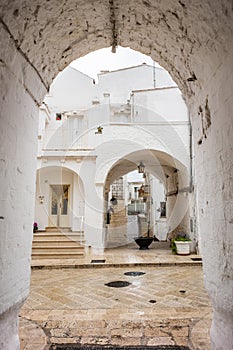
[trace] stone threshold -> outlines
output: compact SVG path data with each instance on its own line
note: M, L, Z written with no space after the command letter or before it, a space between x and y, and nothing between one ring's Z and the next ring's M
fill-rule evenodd
M61 344L55 345L57 344L52 344L50 348L50 350L97 350L105 349L112 350L130 350L128 349L135 350L144 350L148 349L153 350L189 350L189 348L185 346L171 346L166 345L156 346L103 346L93 345L95 346L89 345L83 345L65 344Z
M116 268L129 267L161 267L182 266L202 266L202 262L200 261L179 261L177 262L148 262L120 263L94 263L96 264L90 263L83 264L69 263L55 263L57 264L51 263L44 264L42 263L37 265L33 265L32 264L31 269L35 270L44 269L62 269L66 268L75 269L85 269L104 268L108 268L112 267Z

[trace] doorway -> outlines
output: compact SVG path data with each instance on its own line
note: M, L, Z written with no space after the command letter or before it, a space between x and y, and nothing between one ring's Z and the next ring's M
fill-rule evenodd
M69 221L69 207L70 189L70 185L50 185L50 207L49 226L52 227L68 227L70 226Z

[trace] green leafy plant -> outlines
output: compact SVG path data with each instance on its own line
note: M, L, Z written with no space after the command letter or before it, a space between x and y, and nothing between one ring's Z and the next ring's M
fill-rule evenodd
M176 239L174 237L171 241L171 246L170 244L171 248L173 254L177 254L177 250L175 242Z

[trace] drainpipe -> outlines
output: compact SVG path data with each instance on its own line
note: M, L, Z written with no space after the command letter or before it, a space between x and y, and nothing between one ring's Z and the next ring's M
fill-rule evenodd
M189 189L190 194L193 190L193 153L192 136L192 126L191 121L190 114L188 114L189 118L189 145L190 161L190 174Z
M193 211L192 218L190 222L190 231L192 232L193 236L193 242L191 250L197 252L198 252L198 232L196 228L196 207L197 203L196 202L196 198L193 198ZM193 179L193 153L192 134L192 127L190 115L189 113L189 141L190 161L190 176L189 189L189 193L192 193L194 188ZM194 196L196 197L195 191L193 195Z
M131 96L131 123L135 122L134 121L134 94L132 91Z
M156 74L155 67L155 63L153 60L153 84L154 90L156 87Z

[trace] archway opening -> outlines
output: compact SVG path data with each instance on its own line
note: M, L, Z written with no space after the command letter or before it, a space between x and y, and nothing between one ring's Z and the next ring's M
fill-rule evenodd
M60 4L42 1L39 5L25 2L21 4L15 2L11 4L1 3L1 29L3 45L7 50L2 52L1 60L4 80L2 92L3 164L7 164L4 173L3 203L4 207L3 223L4 241L2 252L9 280L3 290L3 306L1 312L7 311L13 304L18 311L18 305L27 295L26 286L29 278L28 259L30 252L30 232L33 202L32 196L35 177L35 163L36 145L32 141L36 133L36 107L40 102L54 76L73 59L89 52L93 49L111 45L114 51L118 43L139 49L155 58L170 71L182 90L189 105L195 128L195 145L198 150L196 159L198 179L198 188L201 204L200 216L202 232L206 232L203 244L207 282L216 311L213 327L213 341L215 348L220 348L221 343L230 347L232 343L232 325L226 321L232 319L228 312L232 297L227 291L232 289L230 284L232 247L231 240L231 210L225 210L231 199L232 182L229 173L232 166L232 120L230 111L232 106L232 79L229 73L232 69L232 51L229 47L229 39L232 35L232 9L230 3L221 3L213 5L210 1L197 3L173 2L154 4L149 1L142 1L136 9L130 2L103 2L96 1L83 7L68 2ZM56 48L54 48L54 38L61 38ZM25 242L21 245L26 249L17 250L18 242ZM10 222L5 224L5 211ZM216 164L212 167L211 159L216 159ZM16 268L25 274L15 274ZM9 146L9 138L15 141ZM216 202L221 210L215 210ZM223 285L228 287L222 294ZM20 198L25 198L22 206ZM25 191L25 178L28 184ZM18 292L7 293L14 289ZM29 218L24 218L26 211ZM203 168L205 175L201 176ZM12 333L16 333L14 326ZM15 159L16 148L18 152ZM19 296L18 291L23 291Z
M85 185L88 189L93 188L86 201L88 210L86 212L84 228L87 245L98 247L104 246L105 226L100 220L101 204L102 198L100 192L112 162L126 154L137 150L155 148L180 159L188 169L189 182L185 186L192 192L192 164L190 124L186 107L179 90L168 73L147 57L131 50L120 48L121 52L127 51L126 58L129 53L142 64L125 67L126 62L116 70L104 70L98 74L98 85L92 78L71 67L66 68L54 81L41 109L40 114L39 143L39 159L44 158L48 163L53 165L56 157L56 164L62 163L73 167L74 160L80 164L75 170L78 174L85 169L88 174L88 167L92 169L92 174L89 178L89 183L85 179ZM92 53L92 62L97 59L99 51ZM168 224L168 232L174 230L174 225ZM106 50L100 54L106 56ZM165 156L164 163L168 161ZM150 63L141 62L146 60Z
M194 194L190 190L189 173L188 169L179 161L166 153L159 151L146 149L131 153L116 161L109 171L106 178L104 190L105 196L105 222L107 223L106 232L106 240L105 245L108 247L125 245L132 241L133 236L130 231L134 231L134 237L139 236L163 237L162 240L172 239L184 231L193 241L194 245L192 249L195 249L195 243L197 239L197 233L190 229L190 218L195 206L192 198ZM130 225L127 217L126 203L128 199L127 179L125 175L138 168L143 159L144 168L143 172L144 178L141 176L141 184L135 192L136 187L134 187L133 204L131 202L131 209L141 207L139 214L143 214L144 218L141 222L145 221L143 231L139 231L138 222L132 222ZM162 215L166 220L162 224L157 220L161 218L155 214L162 210L166 210L166 215ZM157 203L156 196L160 195L159 207ZM113 225L107 214L113 217ZM116 199L115 206L112 198ZM165 190L163 195L163 187ZM140 215L136 220L140 219ZM132 191L130 195L132 198ZM160 227L158 231L158 224Z

